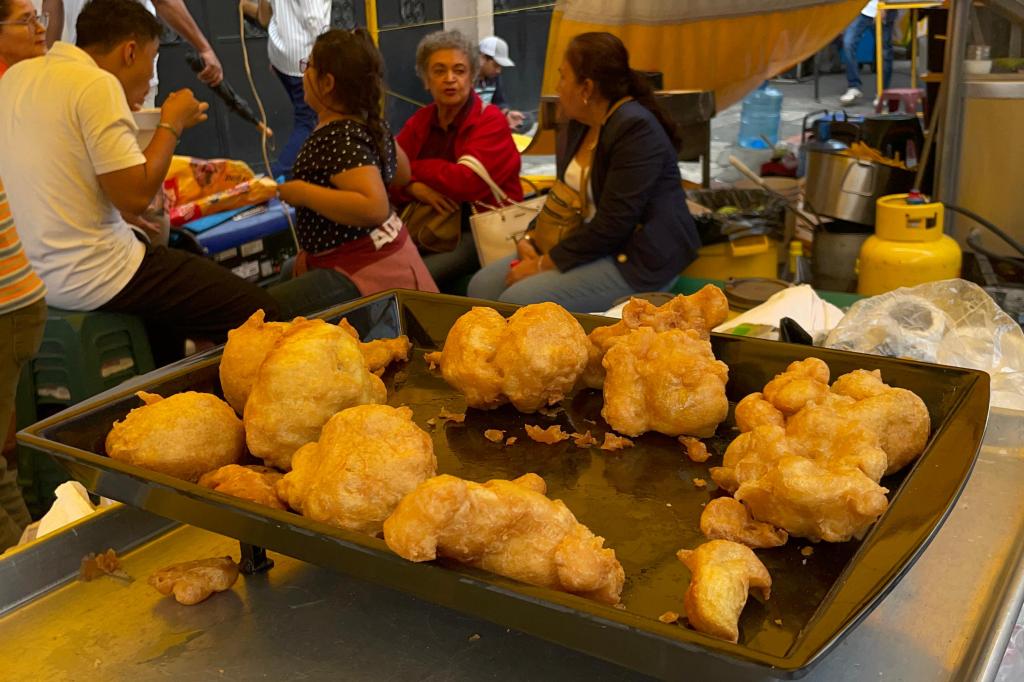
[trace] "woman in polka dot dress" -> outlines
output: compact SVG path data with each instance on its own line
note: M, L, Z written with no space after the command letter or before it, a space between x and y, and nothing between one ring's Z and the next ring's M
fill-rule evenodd
M317 38L308 61L303 64L305 99L318 116L318 125L303 145L294 164L294 179L279 186L280 199L296 208L296 232L302 250L296 261L295 276L311 269L330 269L349 277L363 296L394 287L436 292L436 286L402 223L390 206L386 186L409 175L409 162L396 144L384 120L380 106L383 90L383 61L366 30L330 30Z

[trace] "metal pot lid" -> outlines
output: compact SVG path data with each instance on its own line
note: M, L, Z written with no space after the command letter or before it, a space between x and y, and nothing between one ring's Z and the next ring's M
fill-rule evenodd
M792 284L783 280L770 278L740 278L738 279L729 279L726 283L724 290L731 308L738 310L749 310L763 303L776 293L792 286Z

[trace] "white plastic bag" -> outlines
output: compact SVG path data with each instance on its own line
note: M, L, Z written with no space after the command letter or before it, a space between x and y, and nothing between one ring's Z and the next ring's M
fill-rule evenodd
M902 288L855 303L826 340L825 345L832 348L912 359L987 371L991 377L991 405L1024 411L1024 333L1016 322L1000 308L980 286L964 280L954 279L928 283L909 288Z

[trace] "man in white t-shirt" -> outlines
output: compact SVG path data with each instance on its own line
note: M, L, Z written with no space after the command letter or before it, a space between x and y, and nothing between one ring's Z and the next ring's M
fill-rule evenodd
M161 186L176 145L184 130L206 119L206 104L198 102L188 89L171 93L162 107L160 124L146 150L140 149L131 108L146 96L159 43L160 23L134 0L91 0L79 15L78 47L58 41L46 56L23 61L9 69L0 83L0 177L4 178L13 217L24 228L20 235L29 261L48 286L48 302L55 307L76 310L106 310L138 315L146 321L155 357L162 363L181 356L185 337L218 341L260 307L276 317L277 305L263 290L240 279L209 260L180 251L143 243L120 214L140 215Z
M877 12L877 0L870 0L858 16L845 30L843 36L843 46L848 84L848 90L838 99L842 105L853 104L863 96L859 65L856 53L858 44L866 31L874 29ZM883 48L883 87L888 88L891 80L894 54L892 40L894 23L897 15L897 11L889 10L884 15L882 36Z
M153 16L158 16L184 39L196 49L206 66L197 76L202 82L212 87L218 85L223 79L223 70L218 57L202 31L198 26L183 0L138 0ZM50 14L47 35L50 46L57 38L71 44L76 42L76 25L77 19L87 0L40 0L43 10ZM144 102L144 108L154 108L159 82L154 61L154 75L150 83L150 90Z
M293 124L291 133L272 168L275 175L291 176L292 167L302 145L316 126L317 116L304 100L303 73L300 63L308 59L316 38L330 28L331 10L331 0L242 0L245 13L268 30L268 57L272 67L286 91L293 107Z

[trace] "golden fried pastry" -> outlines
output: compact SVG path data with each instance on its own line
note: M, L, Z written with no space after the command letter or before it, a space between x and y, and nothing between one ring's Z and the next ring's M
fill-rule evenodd
M793 453L836 466L858 469L877 483L885 473L888 465L888 455L882 448L878 432L874 429L865 427L851 412L857 410L858 402L845 396L829 394L822 399L809 403L787 421L786 432Z
M372 536L380 532L384 521L404 496L437 472L431 437L412 421L412 410L407 407L395 408L384 405L363 405L346 409L332 417L323 428L318 442L309 443L297 451L292 460L292 470L276 485L280 498L308 518Z
M722 466L710 468L712 478L718 486L733 494L743 482L756 479L766 474L773 463L782 456L793 454L787 434L783 427L769 425L758 427L749 432L740 434L729 445L724 453Z
M719 486L733 493L736 499L744 502L753 518L786 530L790 535L837 542L861 536L887 507L886 490L877 483L885 468L887 459L874 433L853 423L836 421L828 406L812 404L806 407L783 428L778 426L761 426L739 436L729 445L723 458L723 466L711 468L711 476Z
M356 341L340 328L320 320L304 320L292 324L264 360L245 407L244 416L246 441L252 454L264 460L267 464L283 470L290 469L292 454L305 444L316 441L324 424L337 412L351 406L386 402L386 389L378 377L370 373Z
M742 544L752 548L768 548L782 546L788 541L788 534L783 530L778 529L769 524L755 521L741 502L729 497L723 497L712 500L705 506L700 519L701 532L709 539L722 539Z
M728 402L725 391L729 367L715 359L709 341L701 339L699 333L693 330L675 330L656 332L649 328L640 328L618 339L604 356L603 365L607 373L604 385L604 406L601 414L615 431L632 437L648 431L655 431L671 436L688 435L700 437L710 437L728 414Z
M527 474L513 481L493 480L482 485L447 475L438 476L423 483L401 501L392 515L384 524L385 541L394 552L411 561L429 561L441 556L530 584L568 592L610 604L618 603L624 580L624 572L612 549L603 548L603 539L581 524L561 501L547 499L545 481L535 474Z
M930 418L927 407L919 396L908 390L889 386L883 382L879 371L856 370L838 378L832 385L832 393L851 398L857 401L842 412L842 416L878 434L880 446L888 456L888 465L885 475L895 473L917 458L924 450L930 434Z
M363 355L367 363L369 371L376 374L382 373L392 362L401 361L407 361L412 345L408 338L402 335L395 338L374 340L367 342L362 342L357 331L346 319L342 318L337 325L355 339L359 344L360 351Z
M290 323L278 322L264 322L265 312L260 308L241 326L228 332L228 340L224 348L219 368L221 387L226 401L239 415L243 414L244 407L259 369L266 355L289 327Z
M490 410L510 401L519 411L531 413L561 400L572 390L588 360L588 341L579 322L563 308L552 302L522 306L507 321L492 308L475 307L459 318L450 330L440 357L441 374L449 384L465 395L468 406Z
M676 556L691 570L691 579L684 601L687 619L696 630L734 643L738 641L739 632L738 627L739 619L751 590L759 590L765 600L770 598L772 579L766 568L749 547L726 540L712 540L693 550L680 549Z
M797 412L809 401L822 397L829 392L829 369L826 363L818 358L810 357L804 360L792 362L784 373L778 375L765 385L763 393L765 399L784 414L788 416Z
M140 391L135 394L144 402L144 406L131 410L122 421L114 423L106 439L106 452L111 458L147 469L190 481L195 482L205 473L240 460L244 454L245 436L242 423L228 404L214 395L189 391L165 397Z
M750 510L751 517L786 530L791 535L817 541L842 542L861 537L887 508L886 488L881 487L857 468L830 468L805 457L786 455L775 461L765 475L741 484L734 496Z
M282 478L283 474L269 467L254 465L243 466L232 464L204 474L199 480L198 484L216 491L276 509L286 510L285 506L278 497L275 491L276 484Z
M746 396L737 403L734 416L737 428L742 432L748 432L761 425L776 425L781 427L785 426L785 415L771 403L765 399L761 392L756 392Z
M650 328L657 332L675 329L696 331L702 339L708 339L712 329L726 320L729 310L727 298L718 286L708 285L691 296L679 295L661 306L656 306L644 299L633 298L623 307L621 320L611 325L595 328L588 337L591 343L587 367L582 378L584 385L598 390L603 387L605 372L602 362L605 354L612 345L614 339L642 327Z
M176 601L184 605L193 605L203 601L214 593L228 590L237 580L239 573L238 565L229 557L219 557L192 561L171 565L152 574L147 582L163 595L173 594Z

